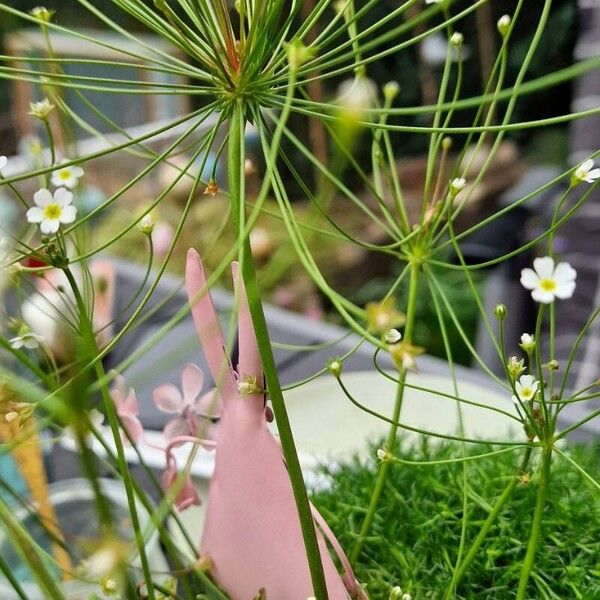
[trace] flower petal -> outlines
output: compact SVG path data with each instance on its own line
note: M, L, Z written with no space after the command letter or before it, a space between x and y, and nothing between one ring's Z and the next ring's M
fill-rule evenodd
M124 414L133 415L137 416L139 412L139 406L136 394L133 388L130 388L127 394L124 399L120 404L119 409L119 414Z
M532 298L537 302L548 304L552 303L554 300L554 293L550 291L545 291L540 288L532 290Z
M45 219L41 221L40 228L42 233L47 234L52 234L58 231L61 222L57 219Z
M44 218L44 209L38 206L36 206L29 209L26 214L28 222L33 223L41 223Z
M582 171L584 173L588 173L593 166L594 163L592 159L588 159L582 163L579 167L578 170Z
M204 382L204 375L201 369L196 365L192 363L188 363L183 367L181 374L182 391L183 401L185 405L192 405L199 395L202 389Z
M163 384L154 389L153 394L153 400L156 406L161 410L168 413L180 413L183 409L183 399L181 393L177 387L171 384Z
M600 178L600 168L596 168L588 172L585 178L585 180L589 183L593 183L595 180Z
M558 285L562 283L569 282L575 280L577 274L570 264L566 262L559 262L554 271L554 279Z
M73 197L73 193L63 187L61 187L55 191L54 195L54 199L63 209L72 203Z
M199 416L210 417L217 417L221 415L222 409L222 404L221 397L218 393L217 387L213 389L201 396L194 404L192 408L195 414Z
M125 429L133 441L135 443L139 442L143 434L143 427L141 423L137 417L128 415L119 415L123 428ZM124 442L128 442L127 435L122 436Z
M66 224L71 223L76 220L76 215L77 211L76 207L71 205L66 205L68 206L63 207L60 218L59 217L60 222Z
M557 285L555 292L555 296L560 299L567 299L573 296L576 285L575 281L569 281L567 282L563 282Z
M547 278L551 278L553 274L554 270L554 261L551 257L547 256L545 257L541 257L534 259L533 263L534 269L538 275L540 279Z
M55 202L52 194L47 188L43 188L39 190L34 194L34 201L36 205L43 208L49 204Z
M163 430L164 437L168 440L172 440L177 437L182 436L192 435L195 433L190 431L188 421L183 416L178 416L168 421Z
M520 281L523 286L527 289L534 290L539 284L539 277L533 269L529 268L526 268L521 271L521 277Z

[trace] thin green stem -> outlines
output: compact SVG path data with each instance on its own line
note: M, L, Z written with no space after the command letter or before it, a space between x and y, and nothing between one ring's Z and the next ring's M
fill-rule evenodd
M380 464L365 518L362 524L357 539L349 556L351 564L355 563L360 555L364 541L370 529L377 510L387 477L391 462L385 461ZM415 323L417 294L418 289L420 265L416 263L410 263L410 274L406 322L404 338L407 343L411 342ZM396 442L405 388L405 381L407 373L406 368L402 368L400 374L394 405L391 425L385 443L385 449L393 454Z
M531 531L526 554L521 571L517 593L516 600L525 600L526 596L528 582L534 565L534 561L540 538L544 511L548 494L550 471L552 456L552 447L545 447L542 453L542 461L539 486L538 488L536 504Z

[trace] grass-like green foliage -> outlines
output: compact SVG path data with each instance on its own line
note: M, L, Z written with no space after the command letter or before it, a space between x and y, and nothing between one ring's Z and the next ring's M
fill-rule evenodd
M431 466L406 466L395 463L390 470L382 500L367 541L355 570L358 579L366 585L371 600L387 600L392 586L399 585L416 600L442 598L451 578L461 537L463 496L462 491L462 463ZM536 561L528 589L528 598L543 600L572 599L592 600L600 598L600 501L597 490L593 489L563 460L555 454L550 483L550 493ZM524 557L535 504L537 481L534 469L530 468L531 482L517 486L456 591L455 599L510 599L515 597L520 568ZM327 520L345 548L352 548L372 490L375 464L365 465L356 458L335 472L331 472L331 489L314 493L313 500ZM468 463L468 518L465 549L469 548L495 500L518 469L520 450ZM425 442L419 447L403 448L400 455L407 460L441 460L457 456L460 450L456 445L443 444L434 446ZM598 459L600 446L570 448L571 456L597 479L600 472ZM489 451L489 446L467 447L467 452L477 454ZM537 460L534 453L531 465L535 468Z

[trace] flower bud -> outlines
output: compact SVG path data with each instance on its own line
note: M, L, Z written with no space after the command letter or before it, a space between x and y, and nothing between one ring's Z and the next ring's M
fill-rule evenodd
M33 8L29 13L34 17L46 23L50 22L55 12L54 10L50 10L45 7L40 6Z
M400 90L399 84L395 81L390 81L384 85L383 90L384 98L387 104L391 104L398 94Z
M527 354L531 354L535 348L535 337L531 334L523 333L521 336L519 345Z
M142 218L137 225L138 230L142 233L146 235L151 235L153 231L154 227L154 222L150 214L145 214Z
M452 138L448 136L445 136L442 140L442 150L447 151L451 149L453 142Z
M504 320L506 318L507 314L507 310L506 305L502 304L499 304L495 307L494 312L494 316L500 321Z
M396 329L389 329L384 335L384 341L388 344L395 344L399 342L402 338L402 336L400 332Z
M547 363L543 366L549 370L551 371L555 371L559 369L560 367L559 363L556 359L552 359Z
M510 28L512 19L509 15L505 14L497 20L497 28L499 32L502 37L506 37Z
M402 590L400 586L394 586L391 590L390 589L389 600L396 600L400 599L402 594Z
M343 364L341 360L337 358L333 358L328 361L327 367L329 371L334 377L339 378L341 375L343 368Z
M466 184L466 179L462 178L456 178L451 181L449 191L452 198L456 197L461 190L463 190Z
M524 359L519 359L515 356L511 356L507 364L507 369L510 376L513 381L516 381L525 370Z
M454 47L461 47L464 41L464 37L462 33L458 32L454 32L450 39L450 44Z

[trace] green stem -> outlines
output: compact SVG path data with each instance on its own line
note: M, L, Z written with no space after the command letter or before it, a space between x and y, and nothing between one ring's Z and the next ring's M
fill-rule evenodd
M315 596L316 600L327 600L328 595L316 533L298 456L283 396L268 332L247 235L241 240L240 253L241 270L248 299L248 303L271 402L277 425L281 444L297 509ZM245 216L244 152L244 138L245 120L242 104L236 104L233 111L228 147L229 159L228 163L231 210L236 231L238 237L243 236Z
M511 495L519 480L517 476L514 476L496 501L488 515L473 543L466 554L464 558L455 570L450 584L445 596L445 600L450 600L453 595L453 590L455 590L486 538L489 531L499 515L501 510ZM532 449L527 447L519 470L524 471L529 461Z
M552 447L545 447L542 454L541 478L538 490L535 511L529 540L526 554L520 575L519 586L517 592L516 600L525 600L526 596L527 586L532 569L540 537L544 509L547 500L552 454Z
M391 461L382 461L379 468L365 518L362 524L356 541L349 557L351 564L355 563L360 555L365 538L371 526L377 510L390 466ZM409 294L404 338L406 342L411 343L414 326L420 265L416 263L411 263L410 268ZM392 422L385 443L385 449L392 453L395 447L405 387L407 370L402 368L400 374L393 411Z
M117 453L119 471L122 478L126 494L131 518L131 522L139 554L149 599L154 600L155 595L151 572L145 549L145 543L138 516L134 489L131 476L124 453L124 449L119 427L119 423L114 404L106 386L102 385L101 393L106 416L110 425ZM84 341L95 354L97 354L97 347L91 321L87 312L87 308L76 281L71 271L67 265L63 270L73 292L80 315L80 332ZM94 361L94 368L95 375L99 381L105 380L104 368L101 361ZM91 483L95 484L92 478Z

